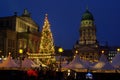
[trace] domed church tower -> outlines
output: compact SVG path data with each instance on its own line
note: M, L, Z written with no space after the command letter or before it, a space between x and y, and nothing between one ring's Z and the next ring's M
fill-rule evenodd
M96 33L96 27L95 27L93 15L88 11L88 8L84 14L83 14L81 22L80 31L80 37L79 44L82 45L90 45L97 46Z
M82 16L81 22L80 27L79 33L80 31L80 37L76 44L75 45L75 50L77 50L79 54L81 59L93 61L93 62L98 60L99 56L99 46L98 42L96 38L96 29L93 16L89 10L87 8L85 12Z

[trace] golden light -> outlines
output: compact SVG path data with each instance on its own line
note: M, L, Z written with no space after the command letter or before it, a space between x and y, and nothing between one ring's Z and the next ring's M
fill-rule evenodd
M68 69L69 74L70 73L70 69Z
M74 57L75 59L75 56Z
M101 54L104 54L104 50L100 51L103 53Z
M78 52L76 49L75 53L77 54Z
M66 76L70 76L70 72L72 71L68 70L68 75Z
M11 55L10 51L9 54L10 55Z
M119 53L120 49L120 48L118 48L117 50Z
M22 54L23 53L23 49L19 49L19 53Z
M63 52L63 48L59 48L58 51L58 52L62 53Z

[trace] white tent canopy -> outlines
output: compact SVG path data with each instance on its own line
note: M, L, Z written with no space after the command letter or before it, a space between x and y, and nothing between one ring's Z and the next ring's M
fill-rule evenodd
M104 63L106 62L102 62L100 61L93 66L92 67L91 69L95 69L108 70L114 70L114 67L108 62Z
M68 64L68 60L67 62L66 60L62 62L61 65L63 67L64 67Z
M22 62L22 67L25 68L38 67L40 67L40 65L43 67L48 67L42 63L42 62L37 59L37 61L36 62L28 58L25 58Z
M92 65L91 69L95 69L108 70L113 70L114 68L109 62L104 54L102 54L100 58L98 63L96 63L93 67Z
M6 68L13 67L19 67L11 57L9 52L9 55L6 60L1 63L0 66L1 67L8 67Z
M22 62L22 67L26 68L37 67L39 66L35 64L31 59L25 58Z
M113 59L112 60L112 65L117 68L118 67L120 67L120 53L117 53Z
M114 70L114 67L108 62L106 62L104 66L101 68L104 70Z
M87 61L88 60L82 60L82 62L86 69L87 67L89 69L94 63L95 65L95 63Z
M62 68L76 69L85 69L85 67L82 62L78 55L76 55L74 59L67 65Z
M108 62L108 61L107 57L103 54L102 54L99 60L99 61L104 62Z

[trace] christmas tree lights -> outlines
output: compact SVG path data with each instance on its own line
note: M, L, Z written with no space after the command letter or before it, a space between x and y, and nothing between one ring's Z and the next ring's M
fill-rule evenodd
M47 55L45 54L52 55L54 55L55 51L54 46L54 42L52 34L50 27L50 24L48 20L48 16L46 13L44 23L41 34L40 47L40 52L39 50L40 54L44 54ZM50 61L55 61L55 57L53 57L51 56L51 59L47 59Z

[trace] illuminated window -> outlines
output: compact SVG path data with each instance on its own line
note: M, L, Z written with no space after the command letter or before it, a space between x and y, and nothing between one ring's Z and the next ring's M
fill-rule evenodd
M112 60L112 57L111 58Z

